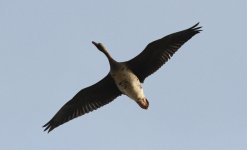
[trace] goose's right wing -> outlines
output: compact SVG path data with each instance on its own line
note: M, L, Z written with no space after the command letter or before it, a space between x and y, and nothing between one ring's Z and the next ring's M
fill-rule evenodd
M62 124L71 120L75 118L91 111L95 110L100 107L107 104L115 99L116 97L121 95L121 93L118 89L113 80L110 74L107 75L107 76L97 83L80 91L69 101L59 110L49 122L44 125L45 129L44 131L48 130L48 132L52 131L55 128Z

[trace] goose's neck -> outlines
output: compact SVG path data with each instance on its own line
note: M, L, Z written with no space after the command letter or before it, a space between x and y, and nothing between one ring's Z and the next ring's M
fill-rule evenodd
M105 51L101 51L104 53L108 60L111 68L111 69L115 70L113 69L117 68L118 64L118 62L114 60L110 54L109 54L107 50L103 50Z
M109 62L109 63L116 62L109 53L106 49L104 49L100 50L104 53L107 58Z
M118 65L118 62L113 59L107 50L103 45L104 44L100 43L92 42L100 51L104 53L108 60L112 70L113 69Z

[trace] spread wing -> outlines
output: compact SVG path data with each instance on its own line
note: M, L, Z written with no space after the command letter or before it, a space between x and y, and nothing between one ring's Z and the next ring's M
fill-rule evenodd
M168 35L162 38L152 42L148 44L144 50L138 55L134 58L126 62L125 62L130 69L134 72L141 82L144 82L145 78L147 77L156 71L171 58L176 51L186 42L193 37L193 36L201 31L200 28L202 27L198 27L199 22L197 24L185 30Z
M89 112L97 109L102 106L107 104L112 101L117 97L121 95L121 93L116 86L112 78L109 73L107 76L97 83L80 91L58 111L50 121L43 126L44 127L45 127L44 131L48 130L48 132L52 131L55 128L77 117L85 114Z

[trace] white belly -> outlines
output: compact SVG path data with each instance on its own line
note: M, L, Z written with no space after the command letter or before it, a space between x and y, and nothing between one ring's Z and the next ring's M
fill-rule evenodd
M145 96L143 90L143 89L139 80L136 76L136 75L131 72L130 70L125 67L117 71L112 73L112 76L118 88L121 92L129 97L134 100L137 101L141 99L145 98Z

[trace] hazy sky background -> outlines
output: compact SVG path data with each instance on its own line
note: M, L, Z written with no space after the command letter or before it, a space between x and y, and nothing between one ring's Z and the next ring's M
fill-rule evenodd
M0 149L5 150L68 150L96 149L113 150L215 150L247 150L247 144L247 69L246 50L247 34L247 0L232 1L164 0L137 1L131 0L118 1L112 0L97 1L93 0L87 1L74 0L70 1L58 0L0 0ZM63 125L48 134L41 128L58 110L61 106L76 94L80 89L93 84L105 76L109 70L109 65L106 57L91 44L92 40L104 43L116 60L122 61L130 59L140 53L148 43L164 36L190 27L199 21L203 27L203 32L195 36L178 51L169 62L153 75L146 80L144 86L145 93L150 103L149 110L143 110L134 102L125 96L120 97L111 103L93 112Z

